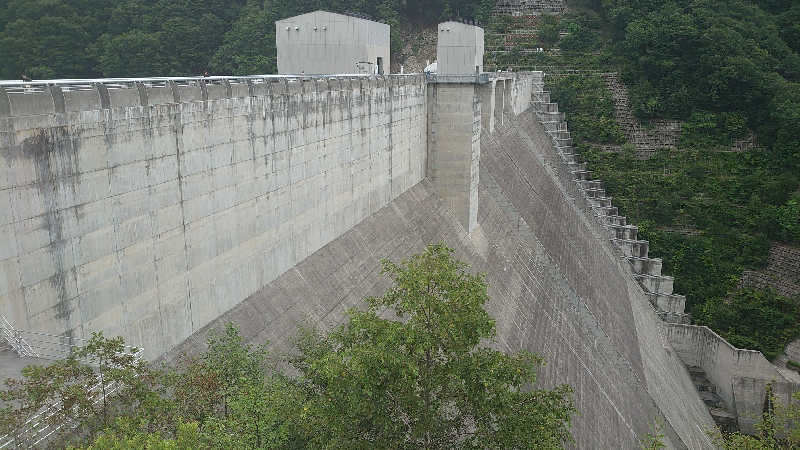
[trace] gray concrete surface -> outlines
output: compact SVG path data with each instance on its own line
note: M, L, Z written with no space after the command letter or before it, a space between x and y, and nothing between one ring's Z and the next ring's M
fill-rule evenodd
M495 89L497 84L497 80L493 80L489 83L478 87L481 105L481 127L482 133L493 134L495 130L495 116L496 98Z
M281 20L276 22L277 65L279 74L354 74L358 73L375 74L390 74L390 25L351 16L321 11L315 11L309 13ZM379 58L382 72L378 72Z
M15 379L20 379L22 376L22 370L29 365L46 365L51 361L47 360L34 358L26 358L20 357L15 353L12 350L3 348L4 349L0 349L0 385L3 385L5 381L10 378Z
M269 80L261 84L180 86L172 82L109 90L112 104L104 110L100 95L64 96L62 92L9 93L10 112L0 119L0 300L0 311L19 329L85 337L95 330L125 337L128 344L145 348L149 358L160 355L264 285L392 200L424 177L426 164L426 85L421 77L319 79L305 82ZM70 113L58 98L69 98Z
M600 231L559 181L560 166L556 166L542 130L537 129L534 116L528 112L512 127L499 130L495 136L483 135L480 170L478 226L469 234L429 180L423 181L268 285L177 347L166 358L202 350L208 330L230 321L238 323L249 342L270 342L274 352L287 351L297 323L312 323L326 330L343 322L346 309L358 305L364 296L381 295L389 280L379 274L380 257L403 258L421 250L427 243L442 241L457 249L457 255L488 275L491 302L488 308L498 323L497 347L509 351L525 349L540 353L549 363L540 371L540 386L568 383L575 388L575 402L582 415L575 417L573 432L577 448L636 448L652 422L660 418L667 424L667 444L672 448L710 448L702 427L714 425L685 370L663 335L661 322L642 291L607 240L600 239ZM542 192L551 192L542 209L519 201ZM592 244L585 250L578 249L581 238ZM592 287L603 276L610 286ZM542 170L531 172L532 166L540 166Z
M426 175L431 181L437 192L445 201L467 231L472 232L477 225L478 207L478 193L481 123L481 104L478 92L479 86L474 84L459 84L448 83L428 85L428 163Z

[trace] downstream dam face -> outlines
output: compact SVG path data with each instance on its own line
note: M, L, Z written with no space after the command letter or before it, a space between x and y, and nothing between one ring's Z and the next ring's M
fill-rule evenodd
M547 124L531 107L531 94L542 89L541 72L479 76L474 81L432 82L420 76L293 78L266 77L130 80L36 84L0 90L0 312L21 329L85 337L95 331L124 336L128 344L143 347L149 359L168 358L202 349L208 331L234 320L247 340L286 349L300 321L328 329L343 322L346 310L366 296L382 294L390 280L380 275L380 258L402 259L422 250L428 243L443 241L476 271L486 272L490 298L488 309L496 320L498 335L494 345L505 351L531 350L547 359L537 382L544 387L571 384L578 414L571 429L578 448L635 449L656 422L662 423L669 448L712 448L704 430L714 424L669 339L670 324L663 322L623 256L575 181L575 166L564 163Z
M150 358L160 355L424 179L426 155L426 87L420 76L391 78L321 79L300 82L277 78L233 84L229 81L132 83L117 86L93 85L71 90L45 86L38 92L1 92L0 197L0 309L18 328L86 336L97 330L124 336L129 344L143 347Z

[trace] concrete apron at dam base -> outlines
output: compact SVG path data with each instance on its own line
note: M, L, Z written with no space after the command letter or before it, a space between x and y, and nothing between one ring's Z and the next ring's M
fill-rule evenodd
M542 91L542 73L494 74L484 82L428 83L423 76L342 77L222 77L71 83L0 88L0 312L21 329L85 337L98 329L144 348L149 359L202 350L208 330L234 320L251 343L269 341L274 349L286 349L299 321L329 329L344 320L344 311L368 295L380 295L389 283L379 272L379 258L401 259L422 250L427 243L443 241L476 270L486 272L490 290L489 310L498 322L497 347L508 351L531 350L548 360L540 374L539 385L571 384L578 411L572 429L577 448L636 448L654 421L662 421L670 448L711 448L705 429L714 425L684 366L700 346L670 344L677 325L660 320L667 313L682 317L682 302L670 292L645 292L629 261L651 264L645 254L623 255L618 240L641 246L640 241L611 236L604 197L589 197L575 161L568 162L544 115L530 100ZM743 412L758 400L760 383L747 392L730 359L706 344L702 358L694 358L715 380L739 383L730 390L732 403ZM657 311L652 304L680 305L679 310Z

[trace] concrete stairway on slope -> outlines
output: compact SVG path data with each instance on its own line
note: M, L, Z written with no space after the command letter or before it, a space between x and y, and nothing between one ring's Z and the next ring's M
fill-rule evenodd
M702 368L695 366L687 367L691 380L695 385L701 398L708 408L710 414L719 428L725 432L733 432L738 431L738 424L736 415L731 413L723 400L717 393L717 388L707 377L706 373Z
M649 241L638 239L638 227L627 224L626 219L612 203L612 197L606 195L602 180L594 179L579 155L574 149L564 114L559 112L557 103L551 102L550 95L539 85L533 85L532 106L540 122L551 139L563 163L568 166L578 190L587 202L598 221L608 230L610 239L621 252L630 265L634 277L643 289L663 320L678 323L690 323L689 315L685 313L685 296L673 294L673 277L662 275L662 259L649 257Z

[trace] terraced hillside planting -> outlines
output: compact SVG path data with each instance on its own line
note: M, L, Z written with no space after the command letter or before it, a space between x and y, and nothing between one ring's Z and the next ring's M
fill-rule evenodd
M712 10L706 2L685 2L680 14L669 16L669 4L655 1L648 5L614 2L602 5L575 1L567 14L495 18L487 31L487 65L518 70L541 69L548 73L546 85L566 116L578 158L586 162L621 212L638 226L640 238L650 240L650 254L662 258L664 272L675 277L675 291L687 295L686 311L691 313L695 323L708 325L740 347L759 349L772 358L800 332L798 311L788 305L800 303L794 291L771 292L762 280L772 242L797 243L800 239L796 189L800 180L798 142L789 129L800 129L799 47L789 34L777 31L799 8L769 4L753 5L737 2ZM756 312L764 316L758 321L763 330L729 326ZM558 32L555 43L542 39L543 31L554 26ZM705 36L697 28L704 19L716 23ZM687 26L684 39L674 34L669 27ZM727 51L731 56L724 61L712 56ZM710 41L711 35L726 36L726 42ZM747 31L756 39L743 42ZM726 79L725 67L735 72ZM750 289L740 290L743 280ZM667 78L655 73L674 73Z

